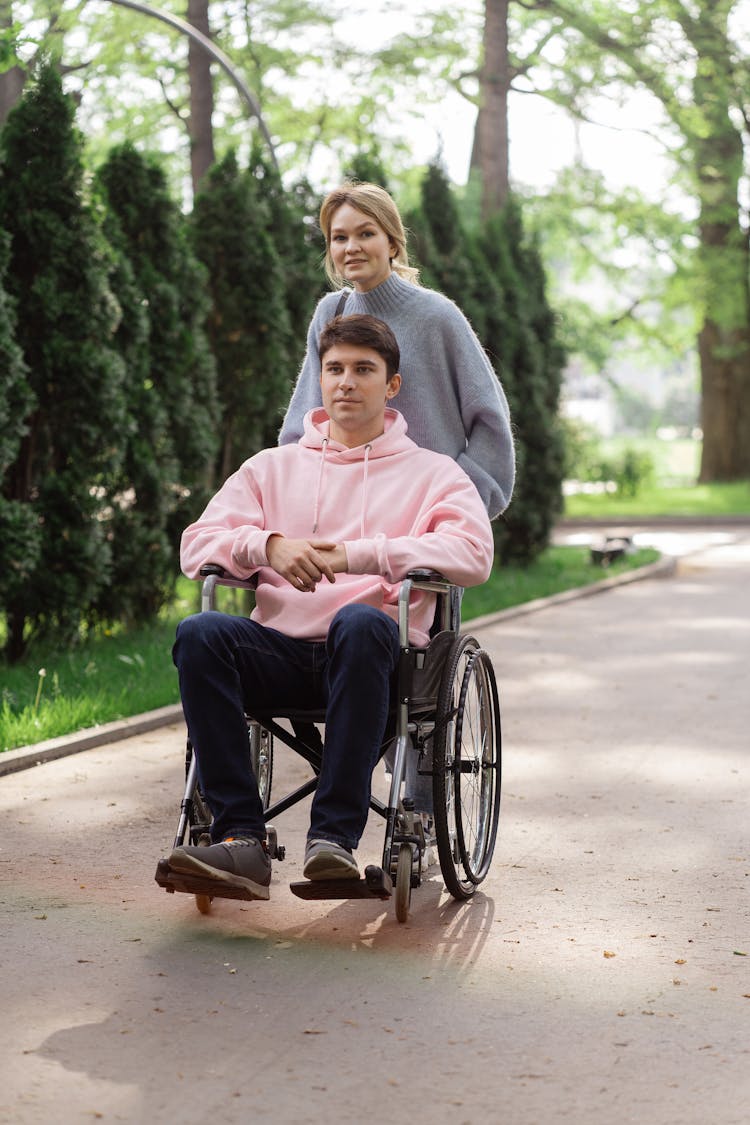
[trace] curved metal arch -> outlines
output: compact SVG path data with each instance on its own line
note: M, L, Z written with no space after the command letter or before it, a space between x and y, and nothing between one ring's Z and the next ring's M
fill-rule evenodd
M252 115L257 119L260 130L268 146L272 161L278 171L278 165L272 139L263 118L259 103L229 59L209 38L182 18L173 15L134 0L107 0L107 1L133 10L161 21L195 41L222 67L235 85L249 107Z

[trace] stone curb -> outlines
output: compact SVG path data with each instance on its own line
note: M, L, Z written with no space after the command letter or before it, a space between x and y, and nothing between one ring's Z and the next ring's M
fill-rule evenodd
M182 706L177 704L35 744L0 753L0 777L79 752L129 738L183 720ZM650 565L583 586L475 618L465 622L466 631L474 632L480 629L535 612L545 608L601 593L618 586L645 579L670 576L675 572L677 560L672 557L665 557Z
M129 738L182 720L183 716L181 704L161 708L124 719L82 730L73 734L47 740L34 745L18 748L0 753L0 777L82 751Z

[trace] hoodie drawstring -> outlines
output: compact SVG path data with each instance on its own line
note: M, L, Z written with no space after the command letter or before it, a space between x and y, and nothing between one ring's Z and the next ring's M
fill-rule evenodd
M322 442L321 460L318 475L313 517L313 525L312 534L317 534L318 528L319 516L323 477L326 460L326 453L329 441L328 437L323 437Z
M317 534L318 531L324 472L326 464L326 454L329 442L329 438L325 437L322 440L321 458L316 488L313 517L313 523L312 534ZM365 539L365 519L367 507L369 458L372 447L369 443L364 446L362 495L360 525L360 537Z
M369 456L372 447L369 443L365 445L364 456L363 480L360 531L360 538L365 539L365 519L367 504L367 494L368 478Z

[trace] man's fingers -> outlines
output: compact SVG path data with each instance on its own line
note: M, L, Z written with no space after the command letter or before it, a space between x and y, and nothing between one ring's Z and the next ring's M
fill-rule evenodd
M335 582L335 573L328 557L337 545L325 540L289 540L279 536L270 538L267 550L269 561L273 568L295 588L301 591L313 591L324 576L330 582Z
M329 582L335 582L335 573L325 554L335 550L337 544L332 542L313 540L309 545L316 551L316 556L315 560L320 570L322 576L325 576ZM319 555L317 552L324 552Z

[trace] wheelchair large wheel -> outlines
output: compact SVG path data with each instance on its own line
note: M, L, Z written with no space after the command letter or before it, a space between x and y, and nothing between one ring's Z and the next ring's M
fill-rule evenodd
M441 871L448 891L457 899L466 899L472 895L489 870L498 828L501 781L501 751L499 703L493 667L488 655L471 635L458 638L448 656L438 697L433 755L433 786L435 827Z
M188 829L186 843L194 846L210 843L210 828L212 820L212 816L197 779L190 798L187 811L188 817ZM193 755L193 748L189 738L187 742L186 765L186 777L188 773Z
M248 720L248 734L251 764L258 784L261 799L264 810L268 808L270 803L273 769L273 735L254 720Z

